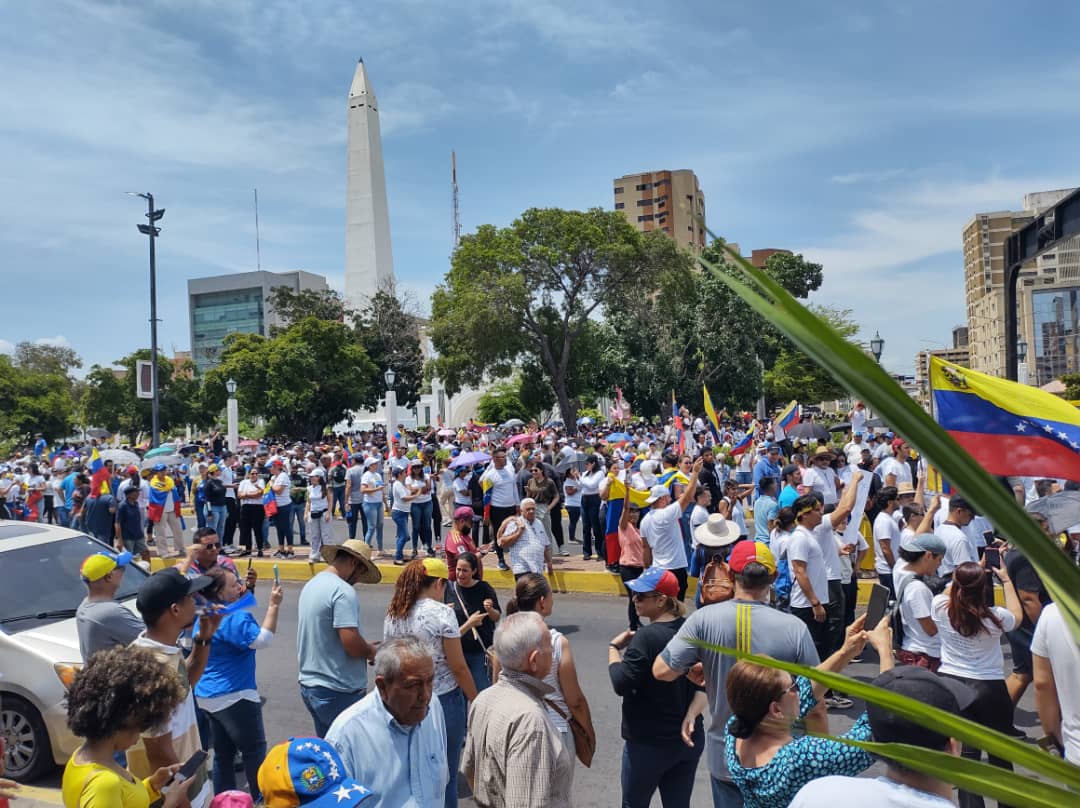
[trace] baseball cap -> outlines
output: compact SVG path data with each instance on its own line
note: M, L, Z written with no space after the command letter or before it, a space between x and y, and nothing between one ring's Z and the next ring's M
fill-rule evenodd
M626 586L633 591L642 593L659 592L669 597L677 598L679 590L679 582L673 572L659 567L650 567L638 577L626 582Z
M772 452L774 451L778 453L781 451L779 444L775 443L768 443L765 448L767 452Z
M152 469L154 473L166 470L166 466L162 462L154 465Z
M378 465L380 462L380 458L369 456L364 460L363 465L366 468L373 465Z
M425 574L430 577L448 579L449 577L449 570L447 564L443 559L432 557L427 557L421 560Z
M469 506L460 506L453 511L453 519L458 520L465 519L472 520L475 516L473 509Z
M374 795L372 791L346 775L345 765L334 747L321 738L292 738L271 748L259 769L257 780L267 808L296 808L301 805L316 808L353 808Z
M139 472L138 468L134 465L130 465L125 468L125 473L129 475L134 474L138 474Z
M100 580L118 567L126 566L131 562L133 557L131 552L124 551L118 554L103 552L96 553L86 558L80 568L80 575L85 581L90 582Z
M284 464L281 458L274 458L272 462L271 461L271 466L283 466Z
M799 471L800 469L798 465L794 464L788 464L783 467L781 471L782 476L786 477Z
M651 487L645 503L647 505L651 505L663 497L670 496L671 493L666 486L658 484Z
M749 540L744 540L735 544L728 560L728 565L731 571L737 574L743 572L747 565L754 562L761 564L772 574L776 572L776 561L768 546L760 542Z
M212 463L208 468L208 472L213 472L220 471L220 467L217 463Z
M876 686L950 713L959 714L972 704L976 696L975 691L958 681L934 674L923 668L905 665L896 667L878 676L872 683ZM928 748L938 749L944 747L948 738L872 703L867 703L866 708L874 740L887 743L906 743Z
M188 579L173 566L150 575L141 586L136 597L136 606L140 613L147 614L159 613L188 596L204 589L211 584L213 579L206 575Z
M939 537L933 533L925 533L921 534L913 534L901 540L900 549L913 552L930 552L936 555L944 555L946 548L944 541Z

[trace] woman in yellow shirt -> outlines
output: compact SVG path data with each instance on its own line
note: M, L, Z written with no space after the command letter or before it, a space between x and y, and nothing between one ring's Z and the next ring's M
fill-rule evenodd
M134 647L118 647L93 655L76 677L68 694L68 726L75 734L85 739L66 765L61 783L64 808L145 808L163 796L161 790L179 766L162 768L146 779L139 780L116 761L117 755L135 744L143 733L166 722L184 697L187 685L175 671L163 665L150 650ZM171 808L187 801L186 789L179 784L169 787L164 795L164 807Z

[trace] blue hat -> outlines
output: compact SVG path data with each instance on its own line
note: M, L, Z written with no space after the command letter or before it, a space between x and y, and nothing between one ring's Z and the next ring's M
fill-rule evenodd
M311 737L307 738L292 738L271 748L258 771L258 784L268 808L295 808L299 806L310 806L314 808L353 808L373 796L373 792L347 776L343 761L334 747L323 739Z
M152 470L155 472L163 471L167 469L164 463L159 463L154 465Z
M633 591L644 593L658 591L671 597L677 597L679 586L678 581L672 572L663 568L654 566L647 569L637 578L626 582L626 586Z
M866 434L865 430L861 429L857 429L859 430L855 430L853 434L859 436L865 436Z

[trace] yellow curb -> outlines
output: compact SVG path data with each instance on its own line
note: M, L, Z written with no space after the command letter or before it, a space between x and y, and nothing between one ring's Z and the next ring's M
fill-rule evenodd
M567 570L556 569L554 575L549 577L554 590L564 593L600 594L625 596L626 591L620 576L611 573ZM322 561L311 564L304 560L279 560L254 558L250 561L260 580L264 581L273 579L275 564L282 581L307 581L326 566ZM515 580L512 573L494 568L484 568L484 580L497 589L513 591ZM377 563L382 576L382 583L395 583L403 567L391 564ZM857 604L864 605L868 602L874 579L859 579ZM163 560L154 556L152 560L152 571L176 564L179 559L173 558ZM691 576L688 583L688 598L696 591L697 579ZM246 571L248 558L234 559L241 572ZM995 599L998 605L1004 604L1001 588L995 588Z
M17 806L29 800L55 805L63 805L62 792L60 788L50 788L25 785L20 785L19 789L15 794L13 805Z

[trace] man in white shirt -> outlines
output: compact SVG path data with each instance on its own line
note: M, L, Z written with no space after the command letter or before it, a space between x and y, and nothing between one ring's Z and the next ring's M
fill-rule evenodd
M1080 649L1067 627L1057 604L1051 603L1044 607L1037 622L1031 647L1037 710L1043 730L1063 749L1065 759L1080 766L1080 688L1076 687L1080 679Z
M864 441L865 433L863 429L858 429L853 432L852 440L845 445L843 449L848 465L858 465L862 459L862 451L868 444Z
M947 782L886 761L885 775L874 779L857 777L831 776L811 780L795 796L789 808L835 808L839 799L849 805L882 806L913 808L950 808L953 804L953 786ZM913 666L898 666L874 679L874 685L959 716L974 702L976 693L964 684ZM883 743L903 743L960 756L960 742L923 727L873 704L867 704L867 710L873 741Z
M802 473L802 480L803 490L812 489L818 492L822 496L825 506L835 505L839 500L839 481L836 473L830 466L833 456L832 452L825 446L819 446L815 451L810 462Z
M227 516L224 528L224 532L220 537L222 544L222 551L230 554L236 551L234 540L235 534L239 519L239 507L237 497L238 484L233 468L233 458L231 453L227 450L222 453L219 478L226 489L226 500Z
M535 573L542 574L546 570L549 575L553 575L550 541L541 520L537 519L537 504L533 498L525 498L520 502L521 515L512 517L504 521L502 531L498 538L498 544L505 550L509 551L510 567L516 579L527 573Z
M490 498L489 519L485 526L483 543L489 543L491 536L499 537L503 522L508 518L516 515L520 499L514 470L508 466L506 449L502 446L494 448L491 465L484 471L480 481L482 487L490 483ZM495 547L498 558L499 570L507 570L502 547L497 541Z
M947 517L933 532L945 542L946 552L938 571L941 576L950 576L957 566L968 561L977 562L978 558L976 550L963 530L972 520L976 514L973 506L960 496L949 497Z
M889 588L891 597L895 597L893 570L902 537L900 529L892 515L899 507L898 492L896 486L887 486L878 490L877 503L880 509L873 522L873 535L875 559L875 568L880 584Z
M790 597L791 613L804 622L810 633L819 656L828 655L829 640L826 605L829 599L828 570L821 544L817 540L814 532L824 520L822 503L812 494L799 496L792 505L797 525L787 545L787 554L792 574L792 587Z
M670 490L665 485L656 485L651 488L646 504L650 509L641 522L640 531L643 543L643 558L645 567L657 566L672 571L679 581L679 601L685 597L688 579L686 549L680 524L681 516L694 500L703 461L698 457L691 471L689 484L684 487L679 499L673 501Z

